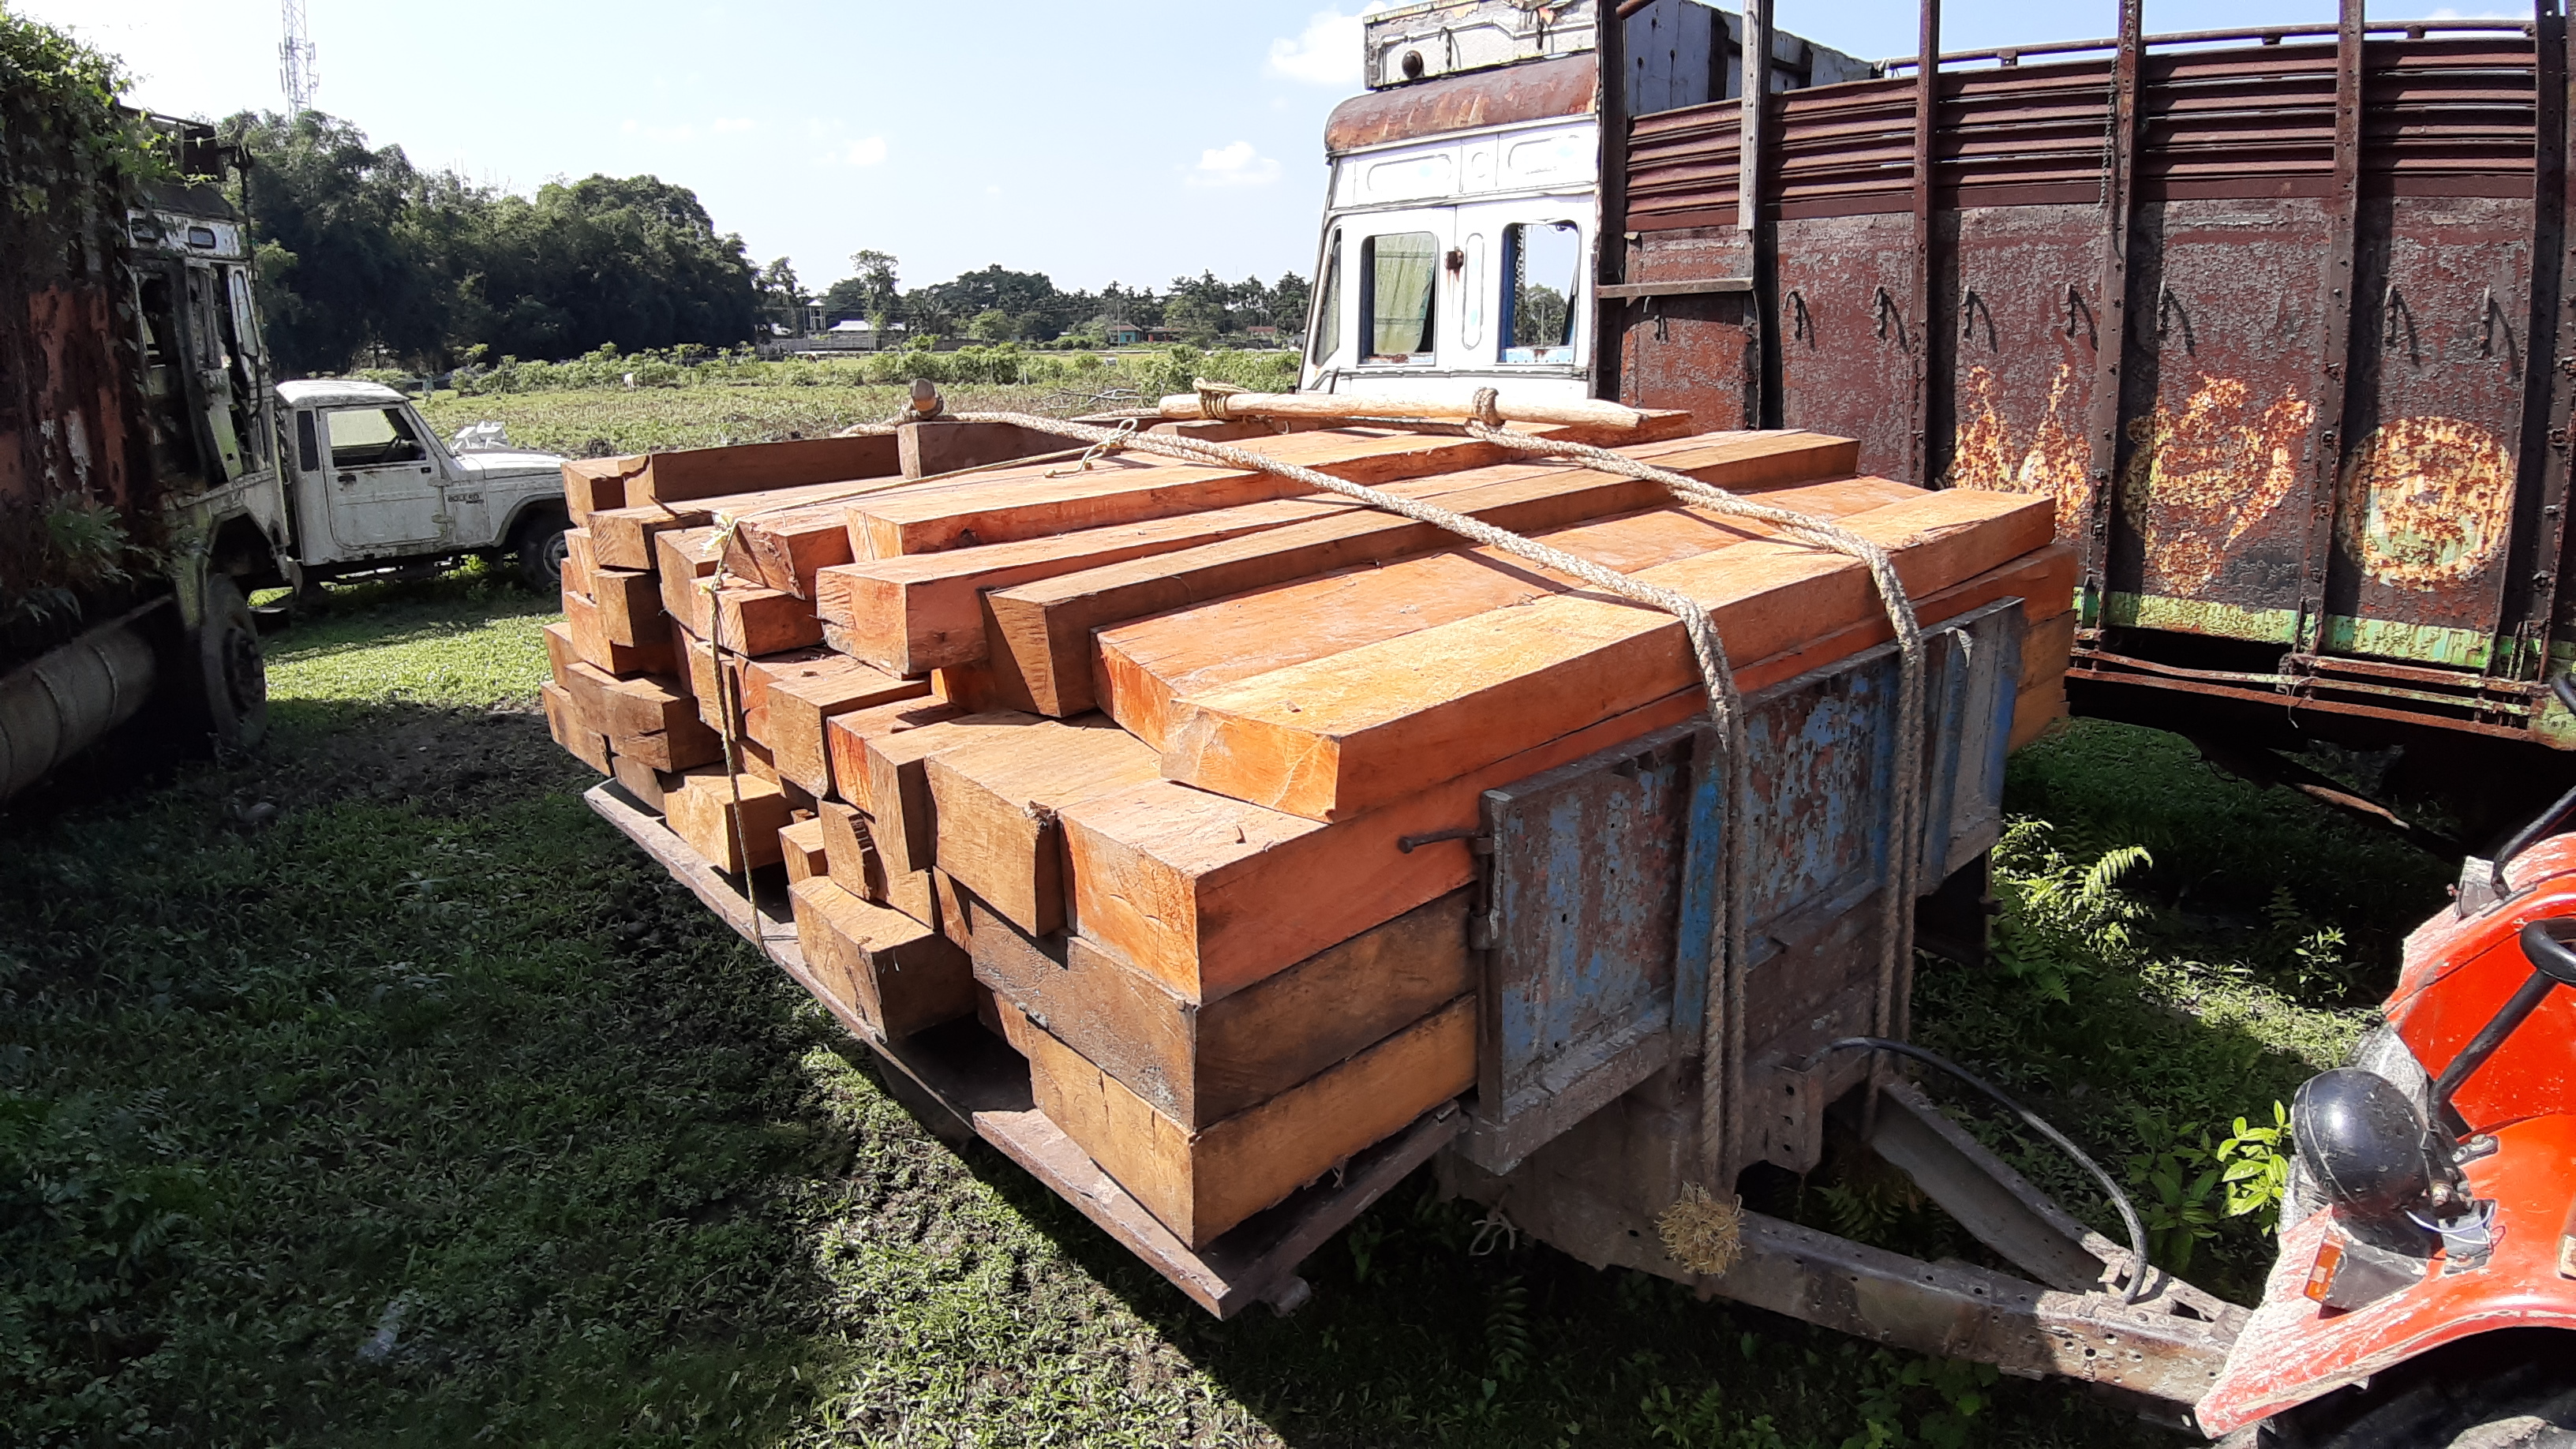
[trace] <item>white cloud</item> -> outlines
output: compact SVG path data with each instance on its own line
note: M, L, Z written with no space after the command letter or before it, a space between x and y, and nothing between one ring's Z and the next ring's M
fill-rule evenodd
M1268 185L1281 175L1281 164L1275 159L1259 156L1249 141L1238 141L1225 147L1204 150L1196 167L1186 177L1188 184L1198 187L1238 187Z
M744 133L753 130L757 122L749 118L720 118L713 121L712 129L718 135Z
M872 136L849 141L839 159L845 164L855 167L871 167L884 162L888 154L887 141L881 136Z
M2471 10L2465 11L2445 6L2421 18L2429 21L2530 19L2528 12L2511 13L2494 10Z
M1347 15L1337 8L1313 13L1300 36L1272 40L1266 68L1270 74L1313 85L1355 90L1362 84L1363 48L1362 17L1389 8L1385 0L1368 0L1356 13Z

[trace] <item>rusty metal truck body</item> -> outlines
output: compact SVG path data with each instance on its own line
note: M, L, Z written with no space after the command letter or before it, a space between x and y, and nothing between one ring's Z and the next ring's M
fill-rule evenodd
M2163 724L2375 743L2443 738L2576 747L2576 725L2544 688L2574 653L2563 546L2576 340L2566 327L2567 46L2565 21L2364 24L2357 3L2333 26L2149 37L2132 2L2110 39L1884 62L1882 78L1625 118L1605 128L1605 230L1622 241L1601 254L1602 391L1635 404L1690 407L1709 422L1813 427L1859 437L1863 468L1936 484L2044 492L2057 498L2061 533L2085 551L2075 675L2078 709Z
M1637 406L1686 407L1711 426L1798 426L1858 437L1864 469L1916 482L2048 492L2086 558L2072 690L2077 710L2258 742L2434 743L2427 765L2480 754L2564 766L2576 729L2544 684L2576 663L2576 603L2562 585L2576 339L2567 332L2568 27L2555 7L2520 21L2365 23L2353 4L2338 24L2149 37L2136 3L2102 17L2112 36L1869 65L1775 31L1760 0L1710 40L1676 38L1701 11L1683 0L1627 0L1586 51L1559 31L1497 68L1443 70L1440 45L1413 81L1395 44L1371 44L1372 92L1347 103L1327 131L1333 174L1305 386L1336 391L1581 387ZM1594 268L1558 349L1512 354L1515 231L1505 159L1517 136L1598 123L1588 247ZM1336 269L1376 279L1366 251L1393 229L1431 235L1446 261L1428 347L1374 350L1389 309L1332 282ZM1583 176L1558 175L1545 202L1572 215Z

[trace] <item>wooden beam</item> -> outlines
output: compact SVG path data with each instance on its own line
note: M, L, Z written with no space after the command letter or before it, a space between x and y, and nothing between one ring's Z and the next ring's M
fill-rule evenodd
M588 530L581 528L570 528L565 533L566 555L562 569L561 586L565 591L593 596L592 576L595 560Z
M828 483L671 503L641 502L592 514L587 523L596 562L603 567L646 569L654 567L655 539L664 532L715 526L718 517L737 518L750 513L787 509L846 497L854 484Z
M585 526L590 515L599 511L624 507L627 503L627 479L642 468L645 460L641 455L623 457L564 461L561 469L568 512L575 526Z
M936 754L961 747L985 735L1022 730L1042 722L1035 716L1017 712L984 712L869 737L863 743L869 813L878 848L886 853L890 873L928 870L936 863L936 806L928 787L924 761Z
M736 496L757 491L896 476L899 463L897 443L891 435L861 435L726 446L653 453L625 481L626 504L668 503Z
M899 679L855 660L827 653L820 657L773 664L757 661L746 671L746 684L757 681L758 702L767 712L765 736L780 775L819 796L835 793L825 723L834 717L883 705L926 700L930 690L926 681Z
M781 862L779 831L791 823L788 798L777 784L752 776L730 777L724 769L714 767L683 771L675 788L665 791L664 814L669 828L710 864L728 874Z
M978 979L1171 1120L1194 1131L1270 1099L1391 1035L1476 987L1476 968L1465 935L1471 893L1462 889L1213 1003L1199 1006L1088 938L1032 936L970 896L966 902Z
M1242 680L1180 702L1164 767L1171 779L1317 820L1345 819L1700 683L1680 621L1660 610L1593 595L1561 595L1520 608L1500 610ZM1882 614L1882 606L1861 562L1808 545L1765 538L1642 571L1633 577L1683 593L1706 607L1731 653L1758 659ZM1956 489L1851 516L1842 526L1889 549L1910 593L1933 593L2047 545L2054 531L2053 499Z
M798 821L781 830L780 837L783 862L791 885L809 879L830 877L822 821L817 818Z
M1033 1089L1040 1110L1186 1244L1202 1248L1223 1233L1473 1085L1476 1005L1469 996L1279 1096L1195 1133L1183 1128L1014 1010L1001 1009L1011 1041L1030 1059Z
M1160 778L1159 752L1096 715L1079 725L1040 720L1021 728L988 731L955 747L925 758L925 777L935 812L935 865L1027 932L1044 935L1064 928L1063 859L1057 811L1084 797Z
M603 776L613 774L612 754L606 736L586 725L567 691L552 683L540 685L541 702L551 736L558 745Z
M1025 583L1359 512L1379 523L1410 523L1336 496L1308 494L1026 540L852 563L825 569L819 578L817 605L835 646L897 674L977 664L995 656L995 625L988 619L984 595ZM1589 497L1664 495L1656 486L1623 479L1624 488L1610 490L1607 477L1552 463L1502 465L1389 482L1384 490L1402 497L1447 500L1504 479L1534 480L1541 488ZM1667 441L1649 449L1695 459L1709 451ZM1013 708L1022 702L1014 692L1002 696Z
M917 479L1083 447L1082 442L1063 436L1004 423L947 419L900 424L895 433L902 477Z
M654 538L655 571L666 614L700 636L707 625L707 605L702 581L717 569L724 544L723 530L708 527L664 531Z
M970 964L963 953L937 931L895 911L871 904L825 877L803 880L791 889L798 941L809 969L850 1006L876 1038L892 1041L973 1012L976 1005Z
M1094 687L1103 708L1124 727L1160 750L1170 744L1175 698L1199 696L1258 674L1589 587L1568 576L1545 573L1498 549L1459 549L1333 574L1100 630L1095 636ZM1537 540L1625 574L1697 556L1773 533L1771 526L1672 507L1537 532ZM1840 517L1914 498L1921 491L1885 479L1855 479L1776 491L1764 500L1822 518Z
M937 700L915 699L874 706L828 717L824 723L826 750L831 772L832 793L864 812L874 807L865 755L866 741L876 736L959 718L971 711Z
M864 557L885 558L1050 536L1304 494L1306 487L1265 471L1184 464L1135 453L1099 459L1087 472L1068 464L1002 472L988 479L862 499L848 508L852 536ZM1293 433L1243 441L1234 445L1350 482L1378 484L1517 460L1498 447L1458 436L1342 429ZM1688 432L1687 414L1652 413L1636 442ZM1598 439L1579 430L1537 429L1537 435Z
M668 617L663 610L657 576L649 572L603 568L589 570L590 597L596 605L602 633L609 643L630 648L650 648L667 640Z
M930 871L889 872L882 852L876 848L868 816L839 801L823 801L818 804L818 822L823 826L828 875L843 888L875 904L894 909L927 926L944 926Z
M1203 1005L1476 880L1475 858L1461 837L1399 849L1408 838L1472 833L1481 828L1480 795L1706 712L1705 694L1695 681L1660 700L1434 786L1351 820L1326 825L1165 780L1082 801L1062 812L1072 873L1073 913L1084 934ZM2053 545L1917 602L1918 618L1930 625L2004 598L2023 597L2042 618L2062 610L2074 584L2074 553ZM1874 612L1861 621L1770 658L1737 664L1738 684L1752 692L1885 641L1891 628Z
M567 591L562 597L566 628L580 657L594 666L619 676L674 673L677 668L674 647L669 640L648 640L634 645L622 644L609 638L598 606L585 596Z
M984 597L989 621L988 651L1008 704L1054 716L1080 714L1100 705L1093 683L1092 634L1096 629L1225 596L1450 546L1456 536L1434 526L1370 510L1355 510L1242 538L993 590ZM1512 464L1454 476L1469 485L1437 495L1443 506L1523 534L1666 501L1669 492L1656 484L1555 464ZM1622 450L1629 455L1731 490L1747 492L1851 472L1858 451L1855 442L1811 433L1709 434Z
M1462 421L1469 416L1465 400L1436 400L1372 394L1286 393L1282 394L1239 393L1226 396L1221 405L1226 418L1249 417L1323 419L1355 422L1368 419ZM1595 399L1515 395L1504 388L1497 393L1496 412L1504 422L1583 427L1634 435L1645 424L1646 412ZM1162 397L1157 409L1165 419L1198 419L1206 415L1198 395L1188 394Z

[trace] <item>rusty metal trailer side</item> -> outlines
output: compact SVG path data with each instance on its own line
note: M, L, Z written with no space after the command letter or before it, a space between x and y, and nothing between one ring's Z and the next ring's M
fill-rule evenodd
M1886 63L1883 78L1610 121L1619 161L1605 258L1603 390L1637 406L1688 406L1712 424L1811 427L1860 437L1863 468L1936 484L2050 493L2085 560L2074 688L2088 710L2169 724L2215 712L2362 741L2441 735L2576 748L2576 724L2543 687L2576 660L2563 542L2576 352L2565 332L2568 31L2549 0L2531 22L2367 24L2352 0L2336 26L2146 37L2137 0L2123 0L2117 38ZM1938 0L1924 11L1926 52L1937 50Z

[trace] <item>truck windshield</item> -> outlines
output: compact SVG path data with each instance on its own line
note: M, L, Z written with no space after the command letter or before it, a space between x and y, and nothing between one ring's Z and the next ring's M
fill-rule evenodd
M1434 346L1433 325L1439 247L1433 233L1415 232L1372 237L1365 245L1364 265L1368 294L1364 300L1369 329L1366 363L1407 363L1430 358Z
M333 466L343 469L425 461L426 453L398 408L336 410L328 414Z
M1507 317L1502 359L1503 363L1572 364L1575 360L1573 344L1574 301L1579 289L1582 262L1579 225L1562 221L1513 225L1506 228Z

